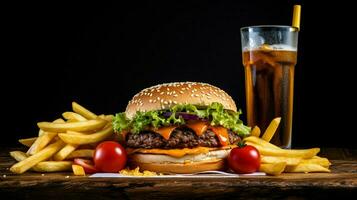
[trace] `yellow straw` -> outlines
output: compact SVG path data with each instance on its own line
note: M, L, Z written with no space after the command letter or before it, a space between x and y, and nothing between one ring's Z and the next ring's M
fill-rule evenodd
M293 14L292 27L296 27L299 31L300 29L300 22L301 10L301 6L299 5L294 5Z

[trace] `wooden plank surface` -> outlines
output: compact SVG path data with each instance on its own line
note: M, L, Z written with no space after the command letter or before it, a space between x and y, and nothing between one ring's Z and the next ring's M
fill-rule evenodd
M263 199L268 198L299 198L304 197L315 198L348 197L353 194L357 194L357 166L356 151L340 149L323 149L322 155L333 157L331 169L333 173L313 173L309 174L297 173L284 174L276 177L268 176L243 177L235 178L183 178L167 179L147 178L143 179L133 178L99 178L77 177L72 175L72 173L47 173L45 174L28 172L21 175L15 175L7 170L14 162L12 158L8 156L9 149L0 150L0 191L2 196L14 199L35 198L41 199L56 198L66 198L107 199L115 198L124 199L155 199L168 198L172 199L193 198L215 199L218 198L259 198Z

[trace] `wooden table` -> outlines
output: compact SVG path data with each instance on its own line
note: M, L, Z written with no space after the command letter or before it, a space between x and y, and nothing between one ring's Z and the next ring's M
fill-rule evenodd
M176 199L190 199L194 198L215 199L219 198L226 199L233 199L237 198L254 199L287 198L298 199L307 197L315 199L328 198L351 198L351 195L357 196L357 150L331 149L323 149L320 155L329 157L333 164L331 167L332 173L292 174L285 174L276 177L268 176L245 177L221 179L213 178L204 178L200 179L186 178L180 178L168 180L163 180L152 178L139 179L135 178L93 178L72 176L72 173L49 173L45 174L28 172L21 175L15 175L7 170L14 162L8 153L11 149L2 149L0 152L0 198L6 197L10 199L61 199L65 198L72 199L81 198L86 199L161 199L165 198Z

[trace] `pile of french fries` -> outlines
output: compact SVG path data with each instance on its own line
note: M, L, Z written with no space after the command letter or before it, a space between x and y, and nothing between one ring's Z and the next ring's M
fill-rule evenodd
M270 175L279 175L284 172L300 172L304 173L313 172L330 172L329 167L331 164L328 159L317 156L320 150L319 148L303 149L282 149L279 147L270 143L271 138L273 137L279 125L281 118L275 118L269 125L261 138L259 138L260 134L260 130L258 126L254 127L251 133L251 136L245 138L244 140L246 144L251 145L257 148L261 155L261 162L260 171L266 173Z
M56 172L69 171L72 169L76 175L85 175L84 171L82 167L77 165L73 165L72 159L77 158L92 158L96 145L100 142L114 138L112 123L113 115L97 115L75 102L72 102L72 108L73 112L65 112L61 115L64 119L60 118L52 122L40 122L37 124L40 130L39 131L38 137L24 139L20 139L19 142L29 148L27 152L15 151L10 152L10 154L18 163L14 164L9 170L20 175L28 170L39 172Z

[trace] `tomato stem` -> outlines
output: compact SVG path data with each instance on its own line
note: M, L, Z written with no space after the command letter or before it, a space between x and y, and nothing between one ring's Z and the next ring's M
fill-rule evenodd
M246 146L245 141L241 140L242 141L239 141L237 145L238 145L238 147L242 148Z

